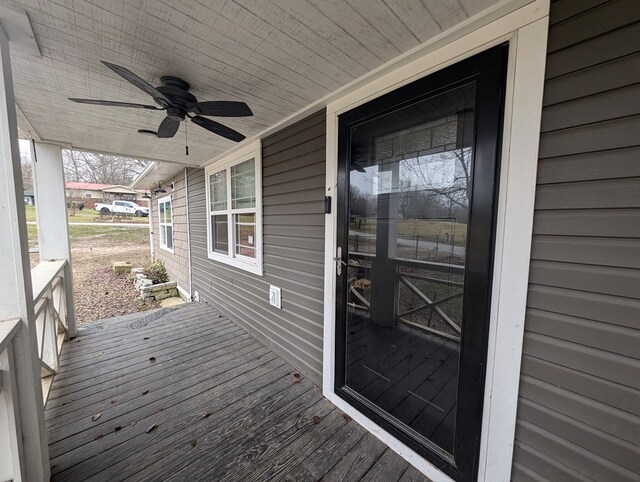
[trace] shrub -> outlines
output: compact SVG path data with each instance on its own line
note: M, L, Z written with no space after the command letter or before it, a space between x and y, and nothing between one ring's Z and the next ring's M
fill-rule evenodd
M144 273L145 277L151 280L153 284L165 283L169 281L169 277L165 266L163 261L158 259L151 264L144 268Z

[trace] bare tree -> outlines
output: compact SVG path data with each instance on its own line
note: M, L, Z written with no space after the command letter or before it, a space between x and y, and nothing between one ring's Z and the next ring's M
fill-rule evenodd
M103 184L120 185L128 185L140 174L147 164L146 161L119 156L93 153L83 151L69 150L63 150L63 158L66 180Z
M33 168L31 158L29 153L25 152L20 152L21 169L22 173L23 182L24 190L33 190Z
M370 194L364 192L355 185L351 185L349 191L349 203L350 215L362 216L364 217L374 215L376 209L375 198Z
M420 157L405 160L403 167L406 171L408 179L412 179L419 189L437 196L441 199L441 203L449 204L449 210L458 207L467 210L469 201L470 175L470 166L472 158L472 151L468 148L463 148L432 155L430 160ZM453 169L440 169L442 163L454 162ZM437 174L444 174L446 178L439 178ZM428 164L433 163L433 168Z
M76 188L72 190L66 190L66 200L67 208L69 216L75 216L80 207L81 202L75 200L79 198L81 193Z

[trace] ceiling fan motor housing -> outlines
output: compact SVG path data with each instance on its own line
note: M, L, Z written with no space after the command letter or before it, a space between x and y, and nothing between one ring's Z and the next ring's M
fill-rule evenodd
M187 113L188 105L197 102L197 98L189 92L190 87L189 83L177 77L169 76L162 76L161 81L162 85L155 88L170 100L171 105L166 108L167 116L177 121L183 121Z

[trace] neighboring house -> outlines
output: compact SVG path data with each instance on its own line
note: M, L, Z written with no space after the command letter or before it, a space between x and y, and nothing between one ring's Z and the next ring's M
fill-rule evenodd
M120 185L115 185L102 189L103 196L105 200L109 201L116 200L122 200L133 201L139 204L146 203L146 199L143 198L144 195L144 191L139 191Z
M37 79L64 77L68 63L15 56L15 72L32 77L40 102L19 102L40 136L98 151L114 145L129 155L156 159L129 188L151 190L151 246L187 299L215 307L295 368L295 376L311 379L346 420L355 420L433 481L517 481L560 480L637 481L640 477L640 2L633 0L488 0L304 2L239 2L212 12L201 2L185 0L148 15L143 4L129 24L149 37L110 53L121 64L143 57L139 72L155 82L188 55L199 99L230 97L250 100L256 118L228 120L249 136L237 146L189 124L189 156L180 137L173 140L134 135L142 117L140 109L116 109L110 118L105 107L66 105L68 133L50 121L60 92ZM68 2L65 12L53 20L37 11L50 37L67 27L60 47L75 45L74 63L103 52L64 23L85 11ZM155 30L137 23L138 15L154 26L171 13L171 21L191 25L193 9L201 34ZM186 437L178 455L215 465L218 459L206 457L207 436L190 443ZM123 83L95 63L87 64L95 93ZM60 147L38 142L41 173L61 165ZM311 440L290 445L286 429L273 435L292 457ZM346 437L313 453L322 460L323 450L350 452ZM340 465L342 476L361 462L359 454ZM27 100L33 87L18 82L15 96ZM107 27L120 34L115 7ZM16 289L5 296L5 305L25 294ZM411 480L411 472L397 472L392 480ZM164 473L148 472L147 477L171 476L169 462ZM180 348L188 352L193 339L180 339ZM83 122L90 122L97 135L87 136ZM252 427L239 424L237 441ZM312 466L299 468L313 480ZM146 365L148 353L135 358ZM222 32L209 27L219 20ZM127 85L140 99L151 100Z
M135 190L125 186L71 181L67 181L65 185L67 197L84 203L87 208L93 208L97 202L110 202L114 200L121 200L134 201L141 205L146 205L147 201L144 197L144 191Z

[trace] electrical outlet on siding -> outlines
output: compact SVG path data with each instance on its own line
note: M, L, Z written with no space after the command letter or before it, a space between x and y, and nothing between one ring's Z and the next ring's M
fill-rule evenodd
M270 305L276 307L276 308L281 309L281 288L270 285L269 290L269 301Z

